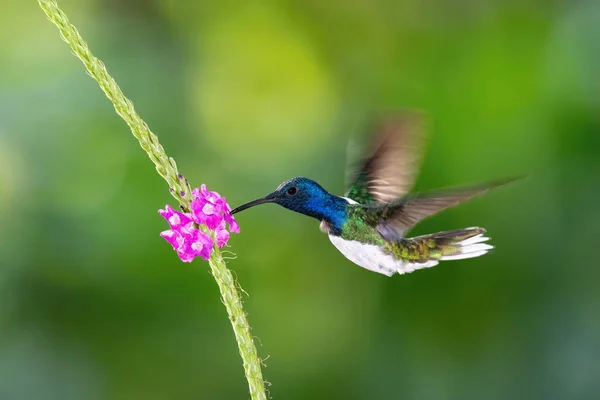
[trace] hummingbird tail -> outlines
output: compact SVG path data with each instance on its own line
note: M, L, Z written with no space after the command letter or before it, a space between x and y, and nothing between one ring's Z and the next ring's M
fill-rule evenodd
M409 273L420 269L432 267L444 260L456 260L477 257L487 253L493 246L483 243L490 239L484 236L486 229L473 227L458 230L448 231L410 238L405 238L395 242L388 242L383 246L375 245L352 240L345 240L338 236L329 234L329 238L336 248L350 260L363 268L389 276L396 273L401 274Z
M485 254L494 247L484 242L490 239L484 236L487 230L477 227L462 229L442 232L411 238L409 247L418 248L419 260L421 262L444 260L457 260L477 257Z

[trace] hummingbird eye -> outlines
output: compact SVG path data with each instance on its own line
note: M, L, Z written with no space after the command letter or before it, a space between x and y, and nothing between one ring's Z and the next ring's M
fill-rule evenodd
M287 189L287 194L291 196L295 195L297 192L297 188L295 187L291 187Z

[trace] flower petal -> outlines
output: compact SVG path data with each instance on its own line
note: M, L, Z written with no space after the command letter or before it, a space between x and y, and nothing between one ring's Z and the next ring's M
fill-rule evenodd
M230 237L230 233L225 229L223 229L216 232L216 241L219 248L220 248L226 245Z
M194 251L195 256L200 256L207 261L210 257L214 243L211 237L201 232L201 231L197 230L195 236L194 241L190 244L190 248Z
M224 215L224 219L229 225L229 231L232 232L236 233L240 233L240 228L237 222L234 217L231 214L227 213Z
M165 210L158 210L159 214L163 216L168 222L171 228L175 230L181 226L186 224L192 221L191 215L182 213L175 210L168 205L166 205Z
M167 230L160 233L160 236L173 246L174 249L177 250L183 241L183 239L182 235L178 232L171 230Z
M185 252L181 251L178 251L177 253L180 259L184 262L192 262L195 256L190 253Z

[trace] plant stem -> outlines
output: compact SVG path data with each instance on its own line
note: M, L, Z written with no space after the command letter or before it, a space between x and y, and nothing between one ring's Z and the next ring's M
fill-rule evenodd
M113 78L109 75L104 64L91 53L88 46L74 26L70 24L66 15L58 6L55 0L37 0L48 18L58 29L64 41L68 44L75 55L81 60L90 76L96 81L113 105L117 113L127 124L143 149L155 165L157 171L167 182L172 189L171 193L183 207L189 209L191 201L191 188L185 179L180 179L178 170L174 159L167 156L156 135L152 133L148 126L136 112L132 103L123 93ZM266 399L261 369L261 361L258 357L253 338L250 333L250 327L243 309L241 299L231 272L227 267L219 249L216 244L209 261L213 277L217 282L221 295L222 301L225 306L232 325L248 382L252 400L259 400Z
M231 323L234 331L240 354L243 360L243 364L252 399L266 399L264 384L261 368L261 361L258 357L255 345L250 330L250 326L243 308L242 302L233 277L231 271L228 269L217 245L214 250L209 261L212 273L219 287L222 301L225 305Z

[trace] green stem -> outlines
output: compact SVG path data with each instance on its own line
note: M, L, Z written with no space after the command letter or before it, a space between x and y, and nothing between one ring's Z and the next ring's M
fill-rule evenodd
M261 360L259 359L253 339L250 333L250 326L243 308L241 299L231 272L227 267L219 248L216 245L209 261L212 273L218 285L221 295L222 301L225 305L234 331L240 354L243 360L244 371L247 378L252 399L266 399L263 379L261 369Z
M183 207L189 210L191 199L191 189L186 180L179 178L179 173L174 159L167 156L156 135L152 133L148 126L136 112L132 103L123 93L114 79L110 76L102 62L93 55L75 27L69 23L67 16L58 6L55 0L37 0L48 18L58 29L64 41L68 44L75 55L82 61L90 76L96 80L100 87L112 103L116 111L127 124L143 149L155 165L157 171L167 182L172 189L171 193ZM258 357L250 329L235 282L216 244L214 250L209 261L212 273L218 285L221 295L222 301L225 306L232 325L248 382L252 400L266 399L261 369L261 361Z

